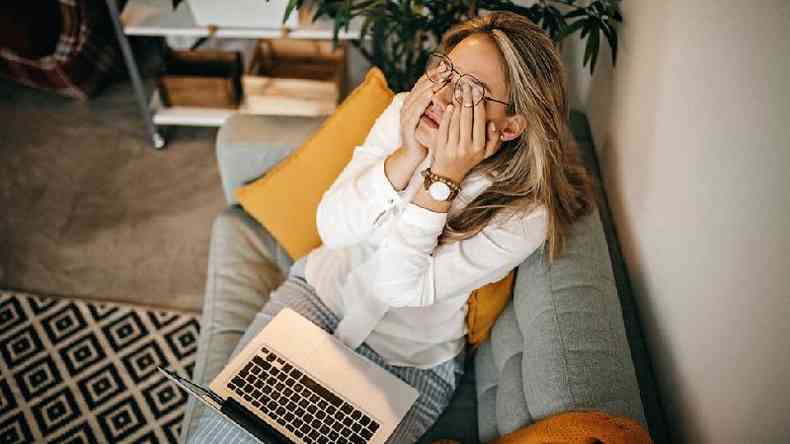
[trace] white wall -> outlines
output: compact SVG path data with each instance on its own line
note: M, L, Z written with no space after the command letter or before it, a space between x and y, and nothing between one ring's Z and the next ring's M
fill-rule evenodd
M594 78L581 73L581 50L573 44L565 48L566 61L571 66L572 106L585 110L590 120L621 246L628 267L675 443L790 443L790 194L790 0L737 1L733 0L627 0L622 3L624 16L617 67L612 71L608 46L602 49Z

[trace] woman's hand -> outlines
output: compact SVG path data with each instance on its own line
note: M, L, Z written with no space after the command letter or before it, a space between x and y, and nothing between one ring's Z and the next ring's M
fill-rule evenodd
M476 106L460 106L455 102L446 108L436 135L434 146L434 160L431 167L432 172L442 176L446 176L460 183L469 171L483 160L497 152L501 144L500 138L493 122L486 123L485 100L481 100ZM465 84L463 91L463 104L474 104L469 86ZM473 99L479 100L479 96Z
M421 160L427 156L428 152L428 148L417 141L415 132L421 117L430 102L433 95L433 83L423 74L408 94L403 104L400 112L401 134L403 146L409 155Z

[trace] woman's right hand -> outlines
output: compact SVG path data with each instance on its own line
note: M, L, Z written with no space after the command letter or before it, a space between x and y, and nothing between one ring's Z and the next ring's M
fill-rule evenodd
M416 136L416 129L419 123L421 117L430 102L433 95L433 83L424 75L422 75L405 99L400 112L401 133L402 143L408 154L419 159L424 159L428 154L428 148L417 141Z

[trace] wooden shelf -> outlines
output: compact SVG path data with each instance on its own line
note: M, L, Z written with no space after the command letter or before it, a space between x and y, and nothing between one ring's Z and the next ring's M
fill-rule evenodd
M182 1L176 10L173 10L171 0L129 0L121 14L121 21L124 27L124 31L127 35L148 36L179 36L202 37L210 35L207 27L196 25L187 1ZM332 39L333 23L325 18L320 19L313 24L310 20L313 11L298 11L300 20L300 27L288 31L287 36L291 38L310 39ZM284 36L282 29L274 28L219 28L213 36L219 38L278 38ZM340 31L338 37L345 40L358 38L361 21L355 19L351 24L348 32Z
M281 106L276 108L271 106L263 106L257 107L251 103L243 96L239 108L235 109L178 106L166 107L162 104L158 91L156 89L152 95L149 106L155 125L203 126L210 127L220 127L231 115L239 113L265 115L284 115L281 110L288 109L292 110L286 115L299 116L323 116L331 114L336 107L335 103L325 101L312 104L309 108L299 103L289 103L289 99L283 98ZM301 109L302 113L293 113L294 109ZM299 102L295 98L292 102Z
M128 0L119 18L114 15L118 11L113 11L114 19L122 31L118 38L125 50L130 52L125 36L177 36L198 38L209 36L209 27L197 25L187 0L182 1L176 9L172 9L172 0ZM154 147L160 149L164 147L166 142L156 129L157 125L212 126L219 127L232 115L237 113L258 114L280 114L283 107L274 110L260 105L251 106L243 96L239 109L230 109L176 106L172 107L163 107L159 94L156 89L151 96L144 117L147 121L146 125ZM296 12L299 16L299 26L293 29L275 28L250 28L220 27L212 36L216 38L253 39L265 38L272 39L284 38L332 40L333 34L333 22L325 17L312 23L313 11L309 6ZM130 56L126 60L127 68L136 75L131 76L138 99L145 109L146 96L139 78L139 72L134 59ZM358 39L363 18L358 17L351 21L348 32L341 30L338 35L340 40ZM323 105L311 108L307 106L307 112L322 115L330 106Z

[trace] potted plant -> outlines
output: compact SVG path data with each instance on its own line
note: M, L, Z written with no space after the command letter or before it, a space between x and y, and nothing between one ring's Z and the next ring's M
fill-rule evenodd
M455 24L485 11L506 10L524 15L543 28L558 46L567 37L577 32L586 43L583 66L590 65L590 73L594 72L602 36L611 47L612 61L616 64L617 42L616 22L623 22L619 6L620 0L591 0L587 6L579 5L577 0L537 0L529 6L517 5L511 0L451 0L441 1L419 0L311 0L315 9L313 21L321 17L329 17L334 23L333 42L337 44L339 30L348 31L351 20L358 17L363 19L359 38L350 41L371 64L377 66L384 72L390 86L396 92L410 89L424 69L429 54L447 30ZM294 10L303 6L306 0L289 0L283 20L284 23ZM369 36L369 43L365 40Z

